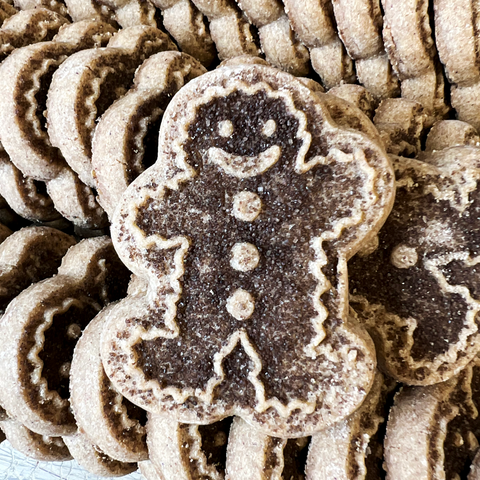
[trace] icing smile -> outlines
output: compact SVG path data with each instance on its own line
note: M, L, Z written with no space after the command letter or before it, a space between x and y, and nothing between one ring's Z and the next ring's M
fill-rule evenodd
M271 146L266 150L255 156L234 155L226 152L222 149L217 147L212 147L207 150L207 159L208 163L212 163L219 166L229 175L239 178L246 178L255 176L261 174L270 168L280 159L282 149L278 146Z

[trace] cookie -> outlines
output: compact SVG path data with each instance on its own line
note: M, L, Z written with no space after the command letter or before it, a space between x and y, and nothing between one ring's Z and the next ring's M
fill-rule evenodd
M309 48L312 67L319 76L325 88L329 89L344 82L349 83L355 83L355 76L352 62L338 36L335 25L332 5L330 1L306 0L284 0L285 9L293 29L303 43Z
M157 472L167 479L204 480L223 480L225 476L225 464L227 441L231 422L228 418L210 425L194 425L182 424L162 415L149 414L147 425L147 441L150 460Z
M466 478L479 446L480 424L478 413L478 396L480 392L480 361L477 357L457 375L446 382L426 387L405 387L396 395L394 405L390 412L385 441L385 467L389 480L411 480L423 478Z
M89 49L71 55L54 74L48 94L47 104L48 116L48 132L52 145L59 148L68 163L84 183L91 187L95 187L92 171L91 158L91 143L97 120L115 100L125 94L132 82L136 68L149 56L160 51L177 50L167 35L156 28L142 25L123 29L114 36L106 48Z
M226 467L228 480L238 480L247 478L253 480L263 480L300 479L305 478L305 465L310 439L305 437L290 440L270 436L252 427L239 417L234 417L228 440Z
M15 212L22 217L32 221L51 221L59 218L60 214L55 210L52 199L48 195L46 191L46 185L42 182L38 182L28 177L24 176L21 172L10 160L7 153L3 149L0 143L0 175L1 179L0 186L0 193Z
M116 21L122 28L126 28L137 25L146 25L154 27L157 27L157 23L155 17L156 11L154 6L150 1L140 0L95 0L109 8L114 12Z
M176 42L178 44L181 51L190 55L202 63L205 67L209 67L216 59L216 51L207 26L206 21L203 15L190 0L152 0L152 2L162 13L164 27Z
M11 160L24 174L37 180L46 181L53 179L66 167L66 163L60 151L52 145L48 137L44 113L46 108L46 97L52 75L68 56L80 50L106 44L115 30L105 22L85 21L72 24L61 30L54 41L38 43L17 49L0 66L0 77L4 93L0 99L0 139Z
M0 223L0 244L9 236L13 233L8 227Z
M112 220L112 238L123 261L136 274L148 281L148 294L140 299L127 298L112 309L102 336L102 357L107 374L127 399L154 413L167 413L183 423L212 423L235 413L270 434L283 437L300 437L321 429L351 413L361 403L373 380L374 359L369 338L348 319L346 260L381 227L393 201L393 172L382 148L366 136L351 129L340 129L331 119L322 100L291 75L262 65L243 65L210 71L185 85L168 106L160 129L158 161L128 187ZM326 199L333 200L336 207L327 206Z
M446 104L445 89L445 83L442 71L440 66L437 63L436 66L420 76L409 78L402 81L401 86L401 91L402 97L408 100L416 101L422 105L427 116L424 127L428 128L438 121L445 118L451 108Z
M457 119L471 124L476 130L480 129L480 99L480 82L467 86L452 86L450 91L451 97L451 103L456 112Z
M64 1L60 0L14 0L14 6L22 10L27 10L41 8L45 8L57 13L65 17L68 15L68 12Z
M73 457L84 469L93 474L103 477L118 477L126 475L137 470L137 464L120 462L109 457L103 453L100 449L90 442L88 438L81 432L77 432L76 434L62 438L63 439Z
M435 150L441 150L449 147L463 145L480 146L480 136L477 130L470 124L457 120L444 120L435 124L430 130L427 136L425 150L427 152L431 152Z
M100 337L105 321L105 315L109 307L103 310L87 326L75 347L70 372L70 402L78 427L88 438L95 445L103 452L110 457L123 462L135 462L148 460L145 425L146 421L146 413L128 401L114 389L104 371L100 356Z
M115 25L114 12L109 7L95 0L64 0L68 10L68 12L73 21L76 22L87 20L92 20L94 19L107 22Z
M476 319L480 306L477 289L477 268L478 254L477 215L478 195L477 182L480 177L479 147L462 146L444 149L423 157L427 162L399 157L393 158L397 181L396 201L392 212L369 251L362 252L349 262L351 304L375 341L379 366L391 376L407 384L424 385L445 381L464 368L480 349L480 340Z
M1 267L0 282L0 314L3 314L9 302L30 285L50 277L56 273L63 257L71 246L75 244L74 238L58 230L47 227L28 227L15 232L3 241L0 246L0 262Z
M386 147L387 152L394 155L398 155L415 158L421 149L421 140L426 118L422 104L402 98L384 100L380 105L375 113L374 122Z
M163 476L159 473L155 467L151 462L147 460L148 461L143 461L138 463L139 470L143 477L147 480L165 480Z
M70 249L64 258L56 276L27 288L8 305L0 326L0 339L1 347L0 362L6 373L2 376L1 383L0 401L9 415L16 419L35 432L45 435L72 435L76 428L69 401L69 373L73 350L82 331L104 305L125 296L128 277L125 267L118 260L109 237L99 237L84 240Z
M18 10L8 3L2 0L1 2L0 0L0 27L1 27L4 21L8 18L16 14Z
M237 0L238 5L243 11L251 23L257 27L262 49L266 59L271 65L297 76L306 76L309 72L309 54L307 49L296 39L294 34L290 27L289 21L282 4L280 0L264 0L261 2L254 0Z
M378 100L395 96L399 93L398 79L394 75L385 52L382 37L382 13L379 0L333 0L332 2L339 35L343 42L350 57L355 60L358 79Z
M397 383L377 372L374 384L365 401L356 412L343 421L313 436L310 443L305 471L306 477L310 480L329 480L335 478L339 478L352 480L365 479L379 480L385 477L382 467L383 459L383 439L388 409L396 384Z
M445 102L444 84L443 73L438 61L438 56L433 39L428 8L429 0L381 0L384 8L384 19L383 36L386 50L393 68L401 81L401 89L402 97L416 101L422 104L427 114L427 126L429 127L448 113L448 107Z
M4 60L14 49L35 43L52 40L62 25L69 23L66 18L52 11L45 8L37 8L25 11L20 11L6 20L0 29L0 61Z
M368 118L372 120L374 116L376 108L378 107L378 103L368 90L366 88L359 85L349 84L343 84L329 90L328 93L341 98L353 104L361 110Z
M137 70L132 88L120 99L113 103L101 118L96 128L92 146L92 165L100 203L111 217L122 193L135 178L156 160L158 144L158 133L163 113L174 94L189 80L206 72L205 68L197 61L185 53L175 52L164 52L153 55Z
M434 0L435 41L439 56L445 68L446 75L450 83L465 86L480 81L480 72L478 64L478 53L480 46L480 41L477 33L479 12L476 3L464 0Z
M50 437L33 432L14 419L8 418L0 421L0 428L4 433L7 439L15 450L30 458L44 462L62 461L71 460L72 456L61 437Z
M258 55L260 52L250 25L242 16L233 0L192 0L196 7L208 18L211 37L217 49L218 56L221 61L238 56L245 55Z

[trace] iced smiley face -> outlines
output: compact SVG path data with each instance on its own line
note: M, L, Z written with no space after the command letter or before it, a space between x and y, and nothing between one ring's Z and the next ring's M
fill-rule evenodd
M113 234L129 268L149 281L146 295L121 302L112 314L104 335L102 353L108 375L126 396L150 411L173 413L179 421L207 423L235 413L277 436L304 436L350 413L362 401L372 381L374 361L371 343L348 322L346 260L384 219L392 194L390 163L374 143L360 134L339 130L328 117L320 101L291 76L257 65L214 71L182 89L167 112L160 134L159 160L131 185L117 214Z
M447 380L465 366L480 349L477 317L480 310L480 251L479 228L480 194L476 185L480 176L479 149L475 147L455 147L432 153L427 163L399 157L394 163L397 176L397 194L393 211L379 234L378 248L368 255L358 255L349 263L351 302L365 322L376 342L379 361L390 375L406 383L424 385Z

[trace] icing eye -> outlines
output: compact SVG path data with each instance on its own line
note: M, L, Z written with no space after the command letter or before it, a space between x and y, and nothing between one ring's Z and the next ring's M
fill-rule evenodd
M226 309L232 316L238 320L246 320L253 314L255 306L255 301L250 293L242 289L237 289L227 300Z
M416 249L412 247L408 247L407 245L400 244L393 249L390 258L391 262L395 267L403 269L409 268L413 266L417 263L418 259L418 255Z
M269 119L264 125L262 131L263 135L267 137L269 137L273 135L275 133L276 129L276 123L273 119Z
M233 125L231 121L229 120L226 120L219 122L219 133L222 137L226 138L231 136L233 132Z

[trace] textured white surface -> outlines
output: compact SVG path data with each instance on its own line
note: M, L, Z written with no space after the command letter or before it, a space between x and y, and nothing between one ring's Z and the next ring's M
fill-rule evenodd
M103 478L88 473L74 461L62 462L41 462L33 460L14 450L8 441L4 441L0 446L0 480L86 480L99 480ZM144 480L144 478L138 471L120 478L127 480Z

